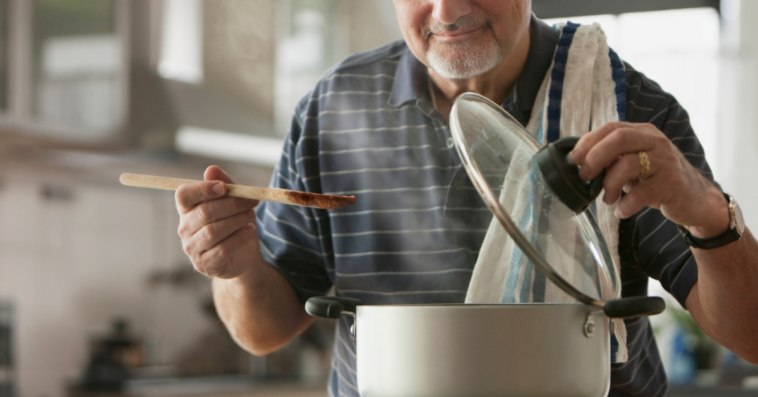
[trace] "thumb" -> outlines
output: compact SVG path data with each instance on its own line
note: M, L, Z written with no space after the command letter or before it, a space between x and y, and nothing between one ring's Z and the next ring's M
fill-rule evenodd
M234 184L233 180L229 176L228 174L219 167L215 165L210 165L205 171L204 176L204 180L208 181L209 180L219 180L228 183Z

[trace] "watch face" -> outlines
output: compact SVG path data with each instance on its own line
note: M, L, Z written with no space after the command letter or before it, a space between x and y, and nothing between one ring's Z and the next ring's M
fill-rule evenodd
M734 225L740 235L742 235L745 229L745 225L744 221L743 214L740 207L737 203L733 197L731 197L730 204Z

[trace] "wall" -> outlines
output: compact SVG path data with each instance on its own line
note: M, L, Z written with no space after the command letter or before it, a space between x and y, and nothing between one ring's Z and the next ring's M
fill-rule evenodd
M204 0L204 63L206 83L250 108L255 109L260 113L269 117L268 121L273 123L274 105L273 99L274 85L275 28L274 23L277 2L273 0Z
M283 5L273 0L204 0L204 72L207 85L263 116L269 123L274 121L275 103L276 44L278 39L275 21L279 20ZM335 44L337 48L335 62L350 54L379 47L401 38L392 1L384 0L341 0L342 35ZM278 122L286 128L291 110L283 110L285 122ZM308 86L315 85L316 77ZM306 89L298 97L307 93Z
M718 145L721 174L718 178L724 189L735 196L743 209L747 225L758 231L758 185L755 180L758 167L758 26L755 22L758 18L758 2L751 0L733 1L739 5L741 11L738 17L739 26L731 26L738 28L738 38L727 44L723 52L721 93L720 124L722 128Z
M190 265L182 250L176 231L178 220L171 193L120 187L116 182L118 173L112 172L104 176L97 166L81 168L47 164L47 160L12 155L13 148L0 147L0 217L0 300L13 301L16 311L15 324L18 390L21 397L59 397L64 395L65 386L78 379L87 362L89 337L105 332L115 317L124 317L131 321L135 333L155 346L149 358L151 364L168 364L189 347L197 345L198 338L213 325L200 310L198 297L203 293L151 287L146 282L152 272ZM273 98L276 0L205 0L204 5L204 57L205 79L209 86L261 114L273 116ZM347 32L343 55L380 46L399 38L392 3L385 0L345 1L343 7ZM227 163L225 167L240 184L267 185L271 170ZM142 166L147 173L199 178L204 166L216 161L205 159L203 167L168 171ZM41 193L46 185L61 188L52 198ZM125 171L133 166L125 163L115 167ZM69 154L79 161L88 156Z
M115 316L129 319L137 335L144 337L156 348L151 351L153 364L168 363L212 325L200 309L197 294L163 287L149 287L147 281L151 272L183 265L190 266L182 251L176 231L178 221L171 193L122 187L116 184L117 177L92 180L90 173L4 162L1 166L0 178L4 181L0 190L0 299L13 301L15 308L15 346L19 397L63 397L65 384L78 379L87 361L87 343L89 337L106 331ZM46 185L60 189L50 198L41 193Z
M393 2L386 0L363 0L359 1L345 0L346 22L348 33L347 49L349 53L359 52L385 45L396 40L402 39L398 24Z
M203 293L150 287L146 281L152 272L190 265L182 250L176 231L178 220L171 193L120 187L116 182L118 173L103 175L96 165L85 169L64 167L34 158L22 159L0 149L0 299L13 301L16 311L15 326L18 388L20 397L62 397L66 386L78 379L87 361L89 337L106 331L115 316L130 319L135 332L155 346L149 358L152 365L169 363L188 347L194 346L205 331L214 326L200 310L198 298ZM213 88L262 114L273 116L273 98L276 0L205 0L204 5L204 64L206 81ZM345 32L344 54L375 48L400 38L391 2L384 0L344 0ZM225 167L240 184L267 185L271 170L228 163ZM202 168L175 170L143 169L147 173L199 178L204 166L214 162L206 159ZM41 193L46 185L61 188L52 198ZM124 171L133 166L125 163L116 167ZM86 156L71 153L80 160Z

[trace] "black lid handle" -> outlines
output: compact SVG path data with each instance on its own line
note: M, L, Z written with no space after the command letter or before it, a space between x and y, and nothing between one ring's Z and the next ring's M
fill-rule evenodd
M535 156L536 161L546 184L555 196L568 207L576 213L581 213L596 199L602 190L606 171L605 169L595 178L591 181L584 181L579 175L579 167L571 161L570 154L579 140L579 137L570 136L561 138L540 149Z
M627 318L643 316L648 316L658 314L664 311L666 306L664 300L659 297L650 297L645 296L641 297L633 297L614 300L606 302L603 308L606 315L611 318Z
M337 319L343 314L343 312L355 315L357 306L365 304L362 300L358 299L343 297L313 297L308 299L305 305L305 309L308 314L315 317L320 317L324 318Z

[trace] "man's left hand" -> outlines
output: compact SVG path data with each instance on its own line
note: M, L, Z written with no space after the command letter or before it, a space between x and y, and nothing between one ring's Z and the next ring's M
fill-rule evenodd
M572 153L572 160L581 167L580 176L586 180L591 180L607 169L604 185L605 192L603 200L608 205L618 202L615 214L621 218L628 218L647 206L661 210L664 216L675 223L686 226L698 237L705 238L717 235L727 229L729 224L728 211L725 199L721 191L688 162L684 156L665 135L652 124L644 123L612 122L587 133L580 139ZM649 161L648 173L641 178L642 164L639 152L645 152ZM621 198L622 188L626 194Z

